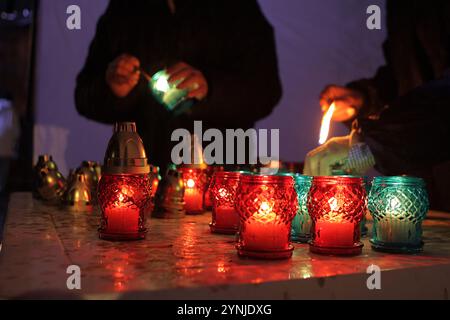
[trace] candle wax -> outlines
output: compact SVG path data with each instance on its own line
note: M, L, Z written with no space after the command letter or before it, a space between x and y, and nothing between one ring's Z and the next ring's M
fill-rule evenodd
M241 232L241 237L242 243L246 250L267 251L287 250L289 246L289 235L291 227L291 224L280 223L276 223L276 221L272 221L264 222L257 220L252 217L246 221Z
M118 207L114 208L107 208L105 211L105 215L107 218L107 224L106 233L135 233L139 231L139 209L135 208Z
M329 247L350 247L354 245L354 224L349 222L333 222L320 220L315 223L315 229L316 237L314 240L314 244L318 246Z
M202 211L203 207L203 196L201 192L196 188L186 188L184 196L185 206L186 213L187 212L193 212Z
M239 225L239 216L237 211L236 211L234 207L226 206L221 206L214 208L214 219L215 223L213 224L217 227L222 228L231 228L229 229L237 228Z
M380 241L390 243L419 244L421 243L421 234L416 231L416 225L408 221L400 221L396 219L387 219L376 222L376 227L377 239Z

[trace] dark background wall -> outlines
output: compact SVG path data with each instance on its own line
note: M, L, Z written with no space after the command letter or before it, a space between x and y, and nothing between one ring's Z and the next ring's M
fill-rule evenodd
M343 84L354 79L373 75L377 67L383 63L381 45L386 35L386 29L371 31L366 28L367 6L377 4L384 8L384 0L259 0L263 10L275 29L280 70L284 91L283 98L274 113L257 125L262 128L279 128L281 137L280 149L282 160L302 161L307 151L317 146L321 115L318 103L318 96L324 85L331 83ZM75 110L73 95L76 76L84 62L89 44L94 34L96 21L106 8L108 0L41 0L40 16L38 22L38 36L37 69L35 105L36 109L35 144L35 157L42 153L52 153L64 173L84 160L101 160L110 134L110 127L92 122L79 116ZM80 5L82 13L82 30L72 32L66 28L66 7L73 4ZM336 124L333 129L333 134L345 134L345 129Z

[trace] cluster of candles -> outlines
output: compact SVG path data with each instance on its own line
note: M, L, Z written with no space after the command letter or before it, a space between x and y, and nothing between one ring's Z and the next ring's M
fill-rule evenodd
M267 259L289 258L292 254L293 248L290 242L310 243L310 252L321 254L338 255L356 255L361 253L363 245L360 240L361 236L361 224L368 208L371 213L374 221L371 243L373 249L387 252L414 253L420 251L423 245L421 224L428 210L428 199L423 179L411 177L375 177L369 192L367 187L368 179L349 176L309 177L297 174L262 175L239 172L215 172L210 187L213 203L211 231L215 233L238 234L237 248L239 255Z
M240 256L268 259L290 258L294 248L290 242L309 243L311 252L320 254L341 255L356 255L361 253L363 245L361 241L362 222L368 208L374 220L371 242L373 249L390 252L412 253L422 251L422 222L425 218L429 205L424 181L419 178L402 176L374 178L368 193L368 179L352 176L329 176L309 177L298 174L279 174L267 175L238 171L206 170L200 167L178 167L184 187L184 207L186 214L198 214L204 212L212 204L212 221L210 225L211 233L238 234L237 251ZM101 238L111 240L132 240L143 239L146 233L145 222L152 195L152 183L149 177L150 170L141 141L136 132L135 123L123 123L115 125L115 132L109 144L105 159L105 171L98 186L98 199L102 212L101 226L99 232Z
M185 186L184 202L186 214L195 214L204 212L210 200L212 205L212 221L210 225L211 232L222 234L237 234L237 251L240 256L268 259L290 258L294 248L290 242L309 243L311 252L320 254L339 255L356 255L362 252L361 233L361 223L367 209L372 213L374 224L371 242L373 249L390 252L418 252L423 248L421 224L428 210L428 200L424 183L420 178L406 177L376 177L372 182L372 186L368 194L364 178L348 176L312 177L295 174L264 175L240 171L230 172L217 170L209 180L205 169L180 168ZM144 207L148 204L145 195L149 192L147 178L127 177L129 179L109 181L105 178L101 183L112 183L115 188L104 188L104 190L113 190L111 195L99 193L100 202L108 203L103 213L108 224L108 230L120 240L129 239L130 235L142 238L145 231ZM131 197L135 201L129 204Z

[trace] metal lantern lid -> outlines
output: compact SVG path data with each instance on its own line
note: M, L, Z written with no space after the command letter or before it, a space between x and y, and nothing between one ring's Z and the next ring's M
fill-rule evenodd
M121 123L116 123L114 127L114 132L109 142L104 161L103 173L108 174L147 174L151 171L149 166L142 140L138 134L136 128L136 124L132 122L123 122Z
M66 207L73 211L90 211L92 208L92 197L90 187L87 182L86 177L83 173L72 173L72 179L68 187L66 192L63 197L63 202Z
M36 163L35 169L39 170L43 168L48 168L49 170L53 170L58 171L58 167L54 160L52 156L48 154L42 154L44 155L39 155L38 158L37 165Z

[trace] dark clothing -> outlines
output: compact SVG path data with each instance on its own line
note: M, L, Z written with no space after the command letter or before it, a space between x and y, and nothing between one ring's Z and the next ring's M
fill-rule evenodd
M444 74L450 67L450 4L449 0L425 1L421 0L405 1L392 0L387 2L387 17L388 37L383 47L387 64L380 68L372 79L364 79L351 83L347 86L362 92L366 102L358 116L358 122L362 130L364 138L374 155L377 169L384 174L389 175L405 174L422 176L427 180L434 208L450 210L450 190L444 191L435 186L443 185L440 180L450 178L450 161L450 78Z
M386 110L382 112L378 120L364 119L360 121L365 142L369 145L376 160L378 170L387 175L400 175L404 174L422 177L426 180L430 198L431 208L441 210L450 211L450 190L449 186L450 174L450 77L430 82L397 99Z
M256 121L269 115L281 96L281 86L279 78L273 31L255 0L238 1L222 0L185 0L176 2L176 11L172 15L166 0L143 1L112 0L106 12L99 20L96 35L91 45L86 64L78 77L75 97L77 110L87 118L106 123L121 121L135 121L146 148L150 160L153 164L163 166L170 162L171 144L170 139L172 131L177 128L185 128L192 132L194 119L203 121L203 129L216 128L223 130L227 128L252 128ZM147 73L152 74L179 61L186 62L202 72L209 83L209 93L205 100L196 103L188 113L178 116L171 114L153 98L147 84L143 79L127 98L115 98L105 81L107 65L124 52L137 57L141 62L141 66Z
M363 94L365 102L358 118L372 117L380 113L384 107L392 102L398 97L427 82L441 78L450 66L450 1L444 0L427 1L423 0L413 0L409 1L389 0L387 4L387 29L388 35L383 47L386 64L378 69L374 77L370 79L363 79L352 82L346 86L357 90Z
M380 118L375 120L367 119L358 120L364 136L364 141L368 144L376 160L377 168L385 174L392 175L406 174L422 170L450 160L450 77L444 79L433 81L415 89L391 103L387 109L381 113Z

